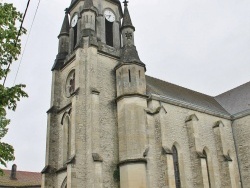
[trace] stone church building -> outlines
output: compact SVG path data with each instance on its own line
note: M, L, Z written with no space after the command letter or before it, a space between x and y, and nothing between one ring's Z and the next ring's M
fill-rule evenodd
M59 43L58 54L52 69L52 82L51 107L48 111L46 165L42 172L42 187L51 188L193 188L250 188L250 82L215 97L203 94L145 75L146 65L140 59L134 43L134 35L135 29L128 10L128 2L125 0L123 9L119 0L73 0L67 9L60 33L58 37Z

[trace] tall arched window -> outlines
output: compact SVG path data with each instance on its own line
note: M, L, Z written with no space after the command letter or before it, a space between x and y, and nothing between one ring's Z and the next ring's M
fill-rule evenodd
M105 20L105 24L106 32L105 30L106 36L106 44L113 47L113 22L109 22L106 18Z
M74 16L72 18L71 22L71 26L73 29L73 39L72 37L73 43L73 49L74 49L77 43L77 39L78 31L77 33L78 27L78 14L74 14Z
M71 134L70 121L70 117L71 116L67 115L64 117L63 126L63 149L62 147L63 151L63 162L65 162L70 158L71 144Z
M175 146L172 147L173 157L174 168L175 178L176 188L181 188L180 173L179 168L178 153L178 152Z
M209 170L208 163L208 159L207 154L205 150L203 150L203 155L205 156L206 164L207 175L209 186L209 188L211 187L210 178Z

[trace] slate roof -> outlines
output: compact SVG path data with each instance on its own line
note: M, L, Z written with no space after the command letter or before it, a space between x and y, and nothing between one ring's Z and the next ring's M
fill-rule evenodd
M41 180L42 178L41 173L34 172L18 171L16 173L16 178L18 179L14 180L10 179L11 170L2 170L4 171L4 175L2 176L0 176L0 187L27 187L32 188L41 187Z
M214 98L229 112L229 113L233 115L241 112L250 110L250 82L248 82L244 84L226 92L219 95Z
M78 1L80 0L72 0L71 3L71 5ZM120 3L120 1L118 0L110 0L116 3Z
M125 27L130 27L134 29L135 30L134 26L133 26L131 18L129 12L128 8L126 3L125 2L124 10L124 14L123 19L122 28Z
M166 98L181 102L195 106L215 112L228 116L230 116L230 114L216 101L214 97L203 94L183 87L167 82L148 76L146 76L147 90L147 94L156 94Z
M69 32L69 27L70 29L69 25L69 21L68 16L66 13L65 15L61 29L60 34L61 35L67 34L68 36Z

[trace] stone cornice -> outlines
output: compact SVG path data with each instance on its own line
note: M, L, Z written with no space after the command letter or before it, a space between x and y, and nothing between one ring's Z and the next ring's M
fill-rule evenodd
M57 113L58 114L64 111L72 106L72 105L71 101L70 103L63 107L58 110Z
M116 102L118 102L123 99L126 98L134 97L138 97L146 99L148 99L148 96L146 95L138 94L134 93L136 94L125 94L120 96L116 98Z
M147 161L145 158L138 158L136 159L129 159L121 161L120 161L118 165L121 166L133 163L145 163L146 165Z

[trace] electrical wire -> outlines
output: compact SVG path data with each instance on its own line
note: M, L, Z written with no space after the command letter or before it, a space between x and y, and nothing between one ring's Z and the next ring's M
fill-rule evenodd
M20 36L23 24L28 10L30 2L30 0L28 0L26 7L25 12L22 19L21 24L19 28L19 30L15 40L14 47L16 47L18 40ZM11 56L10 61L6 70L6 72L8 72L10 68L10 66L12 62L12 58ZM4 78L3 85L4 87L7 77L7 73Z
M27 37L23 51L23 52L20 59L17 71L15 77L13 85L14 86L19 72L22 61L26 48L27 45L29 40L30 36L33 26L39 7L40 3L40 0L39 0L37 6L33 19L31 25L28 36Z

